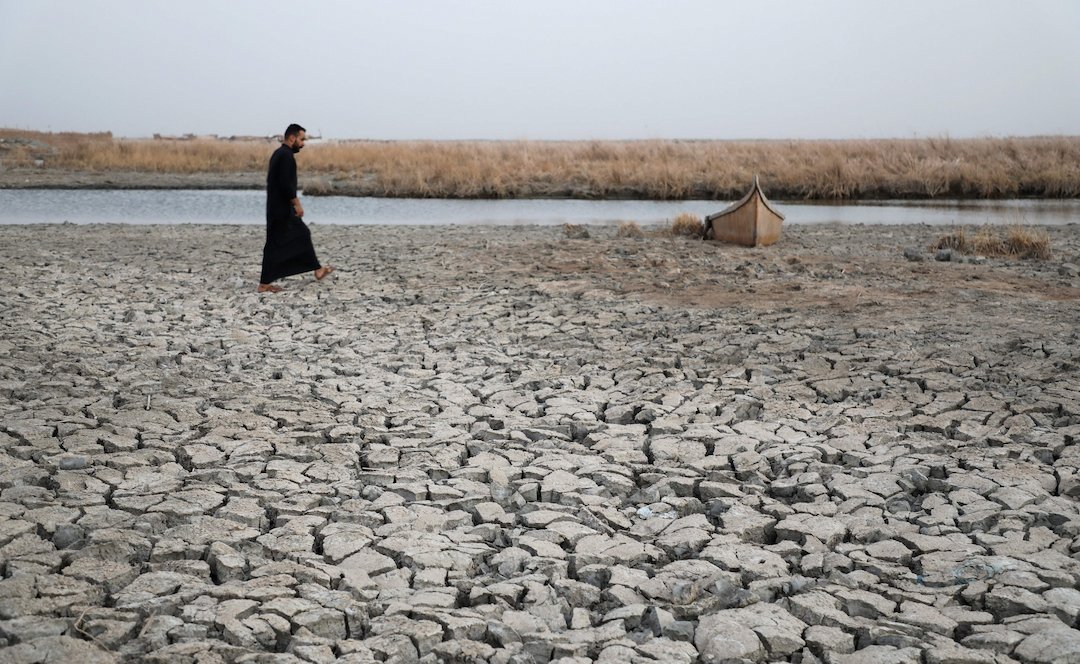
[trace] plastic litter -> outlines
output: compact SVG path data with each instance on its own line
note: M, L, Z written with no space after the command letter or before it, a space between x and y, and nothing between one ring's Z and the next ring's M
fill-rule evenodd
M70 456L61 458L58 465L61 470L77 470L86 468L90 459L84 455L78 456Z
M676 518L676 513L673 511L658 513L652 512L654 511L647 506L643 506L637 510L637 516L640 518L645 519L653 517L672 519Z
M965 585L977 581L989 579L1007 570L1009 566L987 564L976 561L966 561L949 574L944 575L939 579L927 579L923 574L917 575L917 582L921 585L933 588L947 587L957 585Z

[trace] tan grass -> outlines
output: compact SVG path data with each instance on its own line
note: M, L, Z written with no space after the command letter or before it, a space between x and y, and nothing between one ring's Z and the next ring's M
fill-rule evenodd
M996 229L987 225L980 227L973 239L970 246L967 250L971 254L982 255L992 257L1004 257L1010 255L1008 247L1003 239L999 237Z
M681 213L673 219L665 222L657 228L644 234L652 237L673 239L677 237L690 237L698 239L702 238L704 231L703 219L692 213Z
M635 239L643 237L643 231L637 223L632 221L623 221L620 225L618 232L618 237L633 238Z
M1015 224L1008 228L1004 242L1009 254L1017 257L1038 260L1048 260L1052 258L1052 247L1048 232L1044 229L1037 229L1030 226Z
M958 230L944 234L932 245L931 249L935 251L943 249L951 249L959 251L962 253L967 253L971 246L968 240L965 227L962 227Z
M942 235L932 247L933 250L952 249L964 254L1036 260L1048 260L1052 258L1052 245L1046 230L1016 223L1005 227L1001 236L993 225L981 225L973 237L969 237L965 228Z
M673 219L671 229L673 234L683 236L694 237L698 238L702 237L704 230L704 225L701 217L692 213L681 213Z
M980 197L1080 197L1080 137L1052 137L957 139L946 138L827 141L679 141L663 140L591 142L508 141L504 142L358 141L311 144L297 156L303 176L334 179L334 192L359 195L468 198L549 196L666 199L696 198L729 200L741 197L756 173L769 197L786 199ZM127 140L108 135L51 134L3 129L0 137L21 135L57 146L57 153L47 158L44 166L89 171L143 171L167 173L216 173L264 170L274 146L256 142ZM18 166L19 157L0 156Z
M304 195L317 196L326 196L335 194L335 189L330 181L319 178L311 179L304 183L302 189Z

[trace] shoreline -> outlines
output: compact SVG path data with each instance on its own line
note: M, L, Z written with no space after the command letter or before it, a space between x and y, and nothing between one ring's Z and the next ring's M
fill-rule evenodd
M213 189L228 190L247 190L266 189L266 173L244 172L201 174L184 174L119 171L81 171L61 169L19 169L10 167L0 172L0 189L87 190L207 190Z
M55 169L31 170L10 167L0 172L0 190L261 190L265 188L265 172L202 173L187 174L122 171L80 171ZM681 197L655 197L644 191L627 187L603 192L583 187L543 185L524 186L512 194L438 195L422 192L390 193L374 184L335 181L316 176L301 178L301 189L304 196L326 196L463 200L614 200L637 201L737 201L743 194L733 189L716 190L700 187ZM777 201L836 204L890 201L939 201L944 202L979 201L1032 200L1044 201L1077 200L1075 196L1007 195L992 197L973 195L922 195L882 190L873 195L850 196L845 198L801 197L798 192L773 189L766 194Z

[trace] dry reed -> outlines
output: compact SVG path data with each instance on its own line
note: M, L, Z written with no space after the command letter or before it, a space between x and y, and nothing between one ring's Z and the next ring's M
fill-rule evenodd
M829 141L680 141L664 140L593 142L515 142L347 141L310 144L298 157L302 174L327 180L326 193L402 197L489 198L554 197L582 198L709 199L729 200L741 197L755 174L759 175L768 196L781 199L994 198L1029 196L1059 198L1080 197L1080 137L1051 137L956 139L944 138ZM6 129L0 136L27 136L57 147L44 166L91 171L144 171L162 173L211 173L263 171L274 146L259 142L126 140L100 135L50 134ZM10 165L28 165L26 157L0 154Z
M673 234L683 236L701 238L704 233L704 226L702 218L695 214L691 213L681 213L673 219L671 229Z
M965 254L970 245L968 241L965 227L962 227L958 230L943 234L931 247L932 250L950 249L959 251Z
M334 195L334 188L332 182L317 178L306 181L302 188L304 195L319 196Z
M981 226L973 237L969 237L964 227L941 236L932 247L933 250L951 249L964 254L1036 260L1049 260L1052 256L1052 246L1047 231L1016 223L1005 227L1003 236L999 236L997 231L993 226L985 225Z
M619 237L638 239L643 237L643 231L637 223L632 221L623 221L620 225L618 232Z
M652 237L673 239L680 236L701 239L704 234L704 227L703 220L698 216L692 213L681 213L673 219L646 234Z

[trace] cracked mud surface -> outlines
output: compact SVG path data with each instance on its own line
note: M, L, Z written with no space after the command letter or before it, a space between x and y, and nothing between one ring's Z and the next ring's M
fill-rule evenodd
M596 228L591 239L565 240L561 229L530 227L312 227L319 256L340 271L318 284L309 276L284 279L281 295L254 295L263 232L250 226L60 226L0 227L0 573L0 661L29 662L610 662L1069 663L1080 650L1080 343L1078 339L1080 226L1048 228L1059 258L1047 263L989 260L981 264L905 261L902 248L932 243L934 228L791 226L773 247L751 249L675 239L625 240Z

